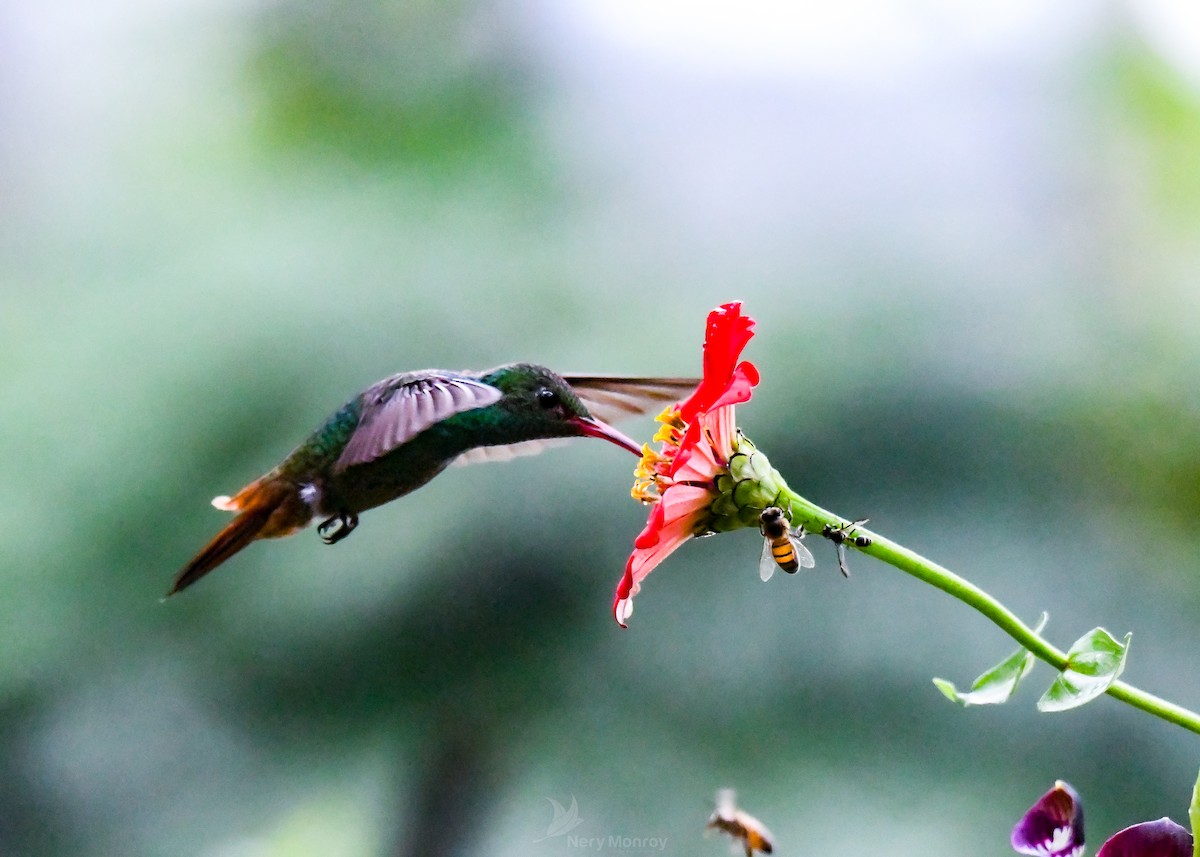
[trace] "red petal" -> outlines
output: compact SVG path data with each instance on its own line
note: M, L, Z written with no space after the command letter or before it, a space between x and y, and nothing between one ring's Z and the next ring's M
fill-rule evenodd
M623 619L633 610L630 601L640 587L640 582L669 555L694 535L698 514L707 508L711 496L704 489L680 485L669 488L664 496L664 500L674 492L676 503L672 504L673 519L664 520L663 501L656 504L646 528L635 543L635 549L629 558L615 594L613 605L614 617L622 627L627 627Z
M647 549L657 544L659 532L663 526L664 516L664 510L661 502L655 504L652 508L646 525L635 539L634 544L635 549Z
M706 330L703 358L703 379L697 389L680 407L681 417L687 422L691 422L699 411L708 410L724 393L730 384L740 353L753 335L754 320L742 315L740 302L732 302L723 305L709 313ZM757 372L754 372L753 383L757 383Z
M697 449L701 436L701 426L698 420L688 425L676 453L671 462L669 476L673 477L677 475Z
M729 405L739 404L748 401L751 397L751 389L759 382L759 375L755 366L747 361L737 366L725 391L704 411L711 411Z
M722 451L722 458L718 460L717 453L708 442L694 444L688 450L688 454L678 459L678 464L673 470L672 477L681 482L695 482L709 484L725 466L724 456L728 452ZM707 414L703 419L705 425L711 422L712 414ZM708 504L715 498L715 492L711 493L706 492L708 496ZM698 423L697 435L702 425ZM672 490L682 487L677 485ZM720 410L718 414L727 412Z

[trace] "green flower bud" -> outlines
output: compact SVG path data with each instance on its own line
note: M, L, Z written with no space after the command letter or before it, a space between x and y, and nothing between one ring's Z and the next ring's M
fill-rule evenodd
M725 532L746 527L758 527L761 512L769 506L781 506L790 521L790 507L782 498L786 483L780 474L771 466L767 457L739 432L734 442L734 453L730 456L726 471L716 476L715 485L719 495L710 506L710 518L705 522L707 532Z

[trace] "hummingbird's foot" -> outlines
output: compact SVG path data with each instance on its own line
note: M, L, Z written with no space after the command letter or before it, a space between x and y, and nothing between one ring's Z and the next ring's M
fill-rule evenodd
M332 545L347 537L356 527L358 523L358 516L351 512L343 512L328 519L319 525L317 529L320 537L325 544Z

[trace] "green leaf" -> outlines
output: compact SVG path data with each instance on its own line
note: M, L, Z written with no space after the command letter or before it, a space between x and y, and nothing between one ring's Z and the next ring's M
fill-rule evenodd
M933 678L934 685L950 700L964 706L1004 703L1012 696L1019 682L1032 667L1034 659L1032 653L1022 647L1000 663L985 672L974 681L970 692L960 693L952 683L940 678ZM1035 633L1040 633L1048 618L1048 614L1043 613L1035 629Z
M1064 711L1083 705L1104 693L1123 671L1132 634L1126 634L1123 642L1115 639L1104 628L1096 628L1076 641L1067 653L1068 659L1067 667L1060 675L1037 703L1037 709L1046 712Z
M1200 836L1197 835L1200 824L1200 777L1194 787L1189 810L1189 815L1193 838L1194 848L1194 857L1200 857Z

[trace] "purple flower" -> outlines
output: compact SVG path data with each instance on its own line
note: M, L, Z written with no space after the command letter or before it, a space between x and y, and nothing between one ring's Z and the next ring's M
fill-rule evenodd
M1083 811L1079 796L1070 785L1062 781L1056 781L1055 786L1038 800L1026 813L1014 828L1011 835L1011 845L1018 853L1043 857L1081 857L1084 851ZM1136 824L1117 833L1101 846L1096 857L1193 857L1193 836L1184 828L1165 817L1157 821Z
M1011 845L1018 853L1043 857L1080 857L1084 850L1084 830L1082 805L1078 795L1070 785L1062 781L1056 781L1055 785L1032 806L1013 829L1011 836Z
M1187 830L1169 819L1165 817L1156 821L1140 823L1124 829L1113 836L1100 848L1097 857L1190 857L1193 853L1193 837Z

